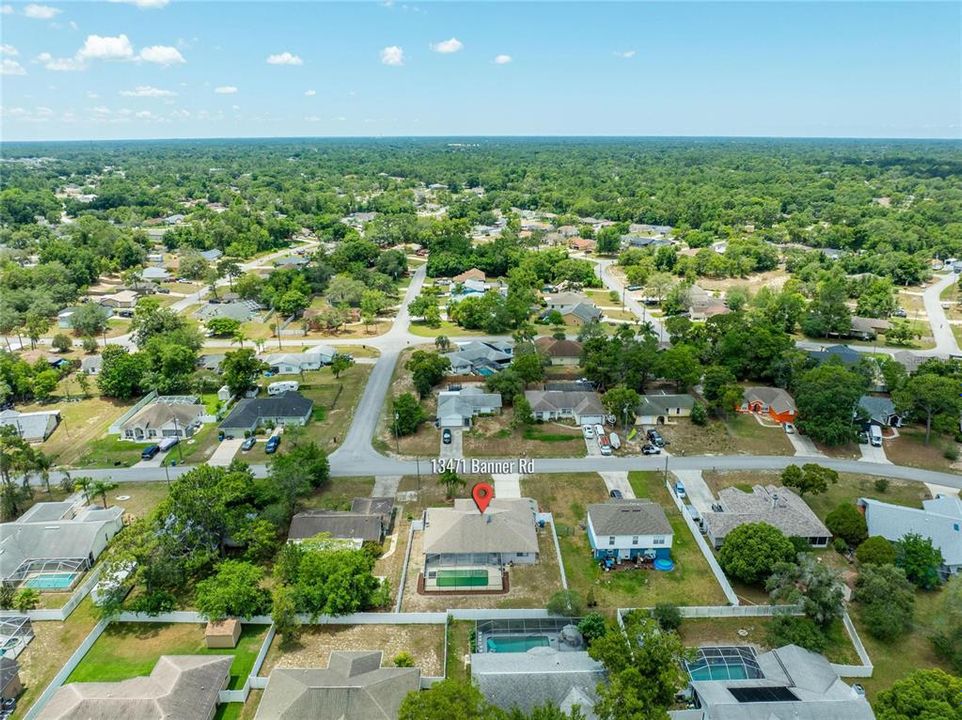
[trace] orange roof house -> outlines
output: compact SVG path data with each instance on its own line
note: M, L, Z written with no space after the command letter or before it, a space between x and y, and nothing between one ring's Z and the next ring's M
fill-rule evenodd
M759 386L745 388L741 405L735 409L741 412L748 412L766 414L778 423L795 422L797 415L797 408L791 395L786 391L780 388Z

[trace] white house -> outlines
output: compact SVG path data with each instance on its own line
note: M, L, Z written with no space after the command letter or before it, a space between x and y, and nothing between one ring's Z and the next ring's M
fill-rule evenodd
M275 353L264 355L261 359L271 367L271 372L277 375L292 374L298 374L303 371L319 370L325 365L330 364L336 352L334 348L327 346L320 345L306 349L301 353Z
M560 419L573 419L578 425L591 425L603 423L606 413L598 394L593 391L538 390L525 391L525 396L530 404L535 418L544 421Z
M648 500L620 500L606 503L589 505L587 513L587 532L590 546L596 559L615 558L619 560L633 560L639 557L650 559L660 558L669 559L673 540L673 531L661 506Z
M445 428L457 428L470 427L474 417L478 415L491 415L501 410L502 400L500 393L487 393L475 386L469 386L457 391L441 391L438 396L437 415L439 426Z
M690 416L691 411L695 404L695 398L689 394L650 394L644 396L635 411L637 424L648 425L663 424L675 418Z

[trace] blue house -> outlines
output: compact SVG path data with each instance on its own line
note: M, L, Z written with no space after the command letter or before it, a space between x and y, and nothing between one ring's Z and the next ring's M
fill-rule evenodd
M609 502L589 505L587 513L587 534L594 557L598 560L609 558L620 560L633 560L639 557L646 559L670 559L670 551L673 540L673 531L660 505L644 500L614 500Z

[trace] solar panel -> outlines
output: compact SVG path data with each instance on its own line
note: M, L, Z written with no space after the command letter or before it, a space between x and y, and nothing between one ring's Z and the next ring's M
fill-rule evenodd
M738 702L743 703L782 702L789 702L798 701L798 697L787 687L730 687L728 689Z

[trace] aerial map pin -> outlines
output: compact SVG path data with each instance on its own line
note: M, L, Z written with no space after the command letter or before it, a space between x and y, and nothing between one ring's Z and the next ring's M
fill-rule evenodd
M472 489L472 496L480 512L484 513L489 505L494 496L494 487L490 484L485 482L481 482L474 485Z

